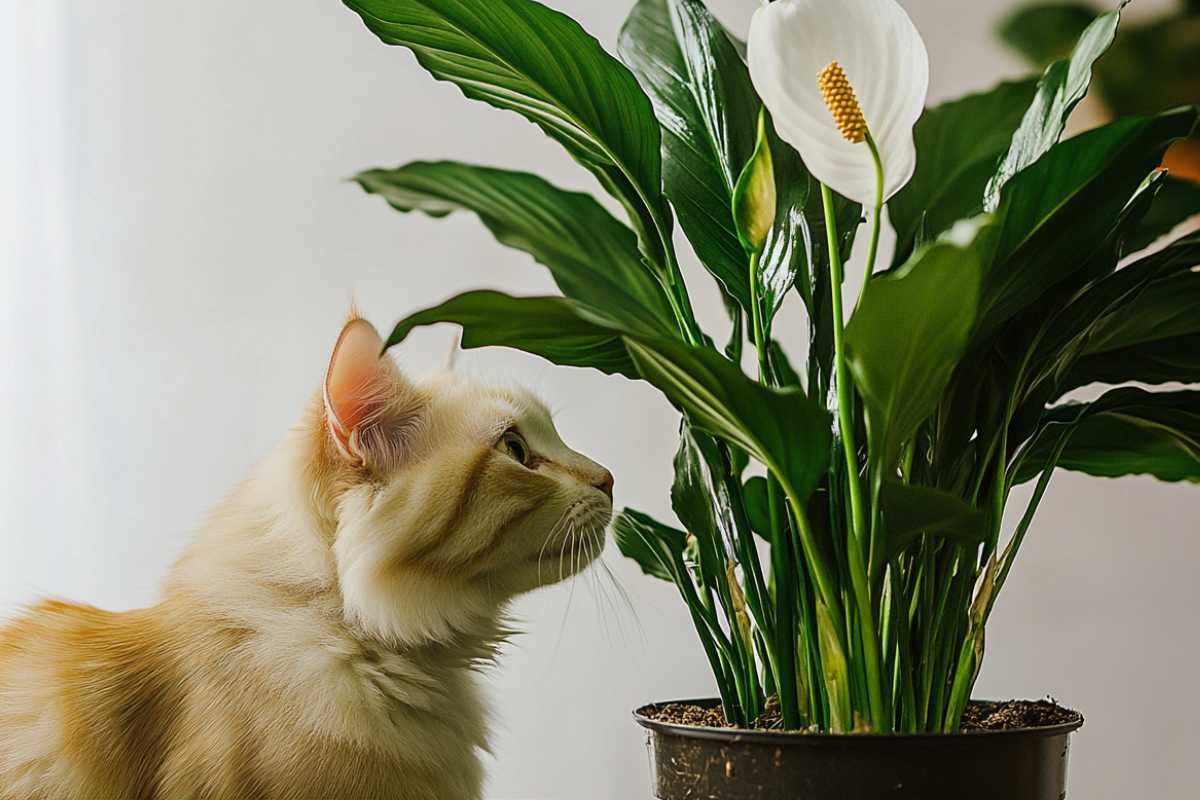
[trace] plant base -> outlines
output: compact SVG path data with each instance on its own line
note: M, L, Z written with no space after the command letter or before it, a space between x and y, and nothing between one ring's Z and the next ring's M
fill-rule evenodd
M1065 798L1070 733L1082 726L1082 717L1051 726L973 732L953 735L830 735L696 727L659 722L646 715L664 703L635 711L635 719L647 730L654 796L660 800L798 800L867 800L901 798L916 800L1061 800ZM712 707L716 700L683 702Z

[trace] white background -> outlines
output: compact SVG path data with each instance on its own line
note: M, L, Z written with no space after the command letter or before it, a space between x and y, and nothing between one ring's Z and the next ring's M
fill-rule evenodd
M426 75L405 50L383 46L336 0L212 0L205 2L18 0L3 7L0 49L0 615L40 595L57 595L121 609L152 603L160 577L205 512L282 435L318 384L329 348L352 299L380 326L468 287L497 286L519 293L549 292L553 284L527 257L496 246L476 220L465 215L441 221L399 215L343 180L358 169L422 158L451 158L533 170L569 187L595 189L589 177L526 121L471 102ZM994 617L980 696L1055 696L1089 715L1072 753L1072 796L1082 798L1193 798L1200 704L1197 700L1197 490L1136 479L1113 482L1060 473ZM590 800L646 797L646 751L628 712L644 701L711 694L707 668L673 588L641 577L610 548L606 558L637 609L636 615L585 580L526 597L516 607L525 629L491 679L499 713L490 797ZM522 379L548 396L566 440L613 468L618 501L665 517L676 416L652 391L621 379L550 366L507 350L468 353L467 368ZM1024 71L992 39L993 22L1011 4L1002 0L908 0L907 6L930 46L935 102ZM629 0L551 0L612 48ZM418 371L440 362L452 338L448 330L416 334L397 354L404 365ZM745 31L753 0L718 0L712 7L735 31ZM716 327L723 317L706 279L690 270L704 321Z

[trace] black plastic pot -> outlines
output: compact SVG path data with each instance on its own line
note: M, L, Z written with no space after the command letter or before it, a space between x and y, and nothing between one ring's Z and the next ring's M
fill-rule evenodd
M654 797L664 800L886 800L1062 800L1066 795L1069 735L1083 724L1081 720L1049 727L943 735L851 735L795 734L682 726L658 722L645 716L655 705L635 711L635 719L647 730ZM680 702L715 707L717 700L693 700Z

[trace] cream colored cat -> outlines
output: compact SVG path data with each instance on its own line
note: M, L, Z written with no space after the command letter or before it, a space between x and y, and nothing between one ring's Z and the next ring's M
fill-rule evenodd
M381 339L369 323L355 318L341 332L321 395L276 451L219 507L167 578L161 603L125 614L48 601L0 631L0 797L4 800L376 800L475 800L480 797L487 716L473 671L493 658L505 634L503 608L513 596L582 569L599 551L612 512L610 472L562 444L544 407L527 393L493 388L448 374L420 383L409 382L380 351Z

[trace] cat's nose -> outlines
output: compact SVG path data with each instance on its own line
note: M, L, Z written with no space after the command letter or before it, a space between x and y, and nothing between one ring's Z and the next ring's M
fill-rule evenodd
M611 500L613 496L614 477L610 471L604 470L600 478L592 485L606 494Z

